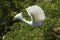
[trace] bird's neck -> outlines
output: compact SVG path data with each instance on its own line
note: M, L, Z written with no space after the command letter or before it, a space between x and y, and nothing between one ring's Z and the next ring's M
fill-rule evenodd
M27 21L27 20L23 18L22 21L26 22L27 24L32 25L32 21Z

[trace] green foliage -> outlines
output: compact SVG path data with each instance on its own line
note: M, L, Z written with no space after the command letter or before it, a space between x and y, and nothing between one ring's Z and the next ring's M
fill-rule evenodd
M0 40L2 40L2 39L5 40L60 40L60 29L55 29L57 30L54 29L59 27L60 28L60 0L54 0L50 2L49 1L41 0L0 0ZM19 13L19 12L23 12L23 16L28 20L30 20L30 18L27 14L26 10L25 10L28 6L35 5L33 4L38 5L44 10L46 17L46 19L41 26L37 27L34 27L29 25L25 23L20 20L12 20L14 16L15 15ZM3 39L3 36L5 36L5 38Z

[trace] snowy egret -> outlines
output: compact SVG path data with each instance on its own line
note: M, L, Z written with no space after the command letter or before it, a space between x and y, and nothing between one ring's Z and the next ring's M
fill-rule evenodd
M35 26L40 26L44 20L45 19L45 15L44 12L40 6L36 5L33 5L28 7L27 6L26 10L28 14L31 18L31 21L28 21L23 18L22 12L16 15L15 15L14 19L19 19L25 22L30 25Z

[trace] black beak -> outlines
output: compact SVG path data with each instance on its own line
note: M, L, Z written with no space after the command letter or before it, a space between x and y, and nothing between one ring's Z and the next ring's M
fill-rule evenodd
M16 20L14 17L12 20Z

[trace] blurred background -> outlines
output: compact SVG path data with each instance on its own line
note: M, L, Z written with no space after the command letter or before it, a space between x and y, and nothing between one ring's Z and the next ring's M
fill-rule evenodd
M60 0L0 0L0 40L60 40ZM30 20L30 18L27 13L25 9L29 6L31 6L32 5L38 5L44 10L46 17L46 18L42 25L38 27L34 27L29 25L24 22L23 22L20 20L12 20L15 15L21 12L22 12L26 20Z

